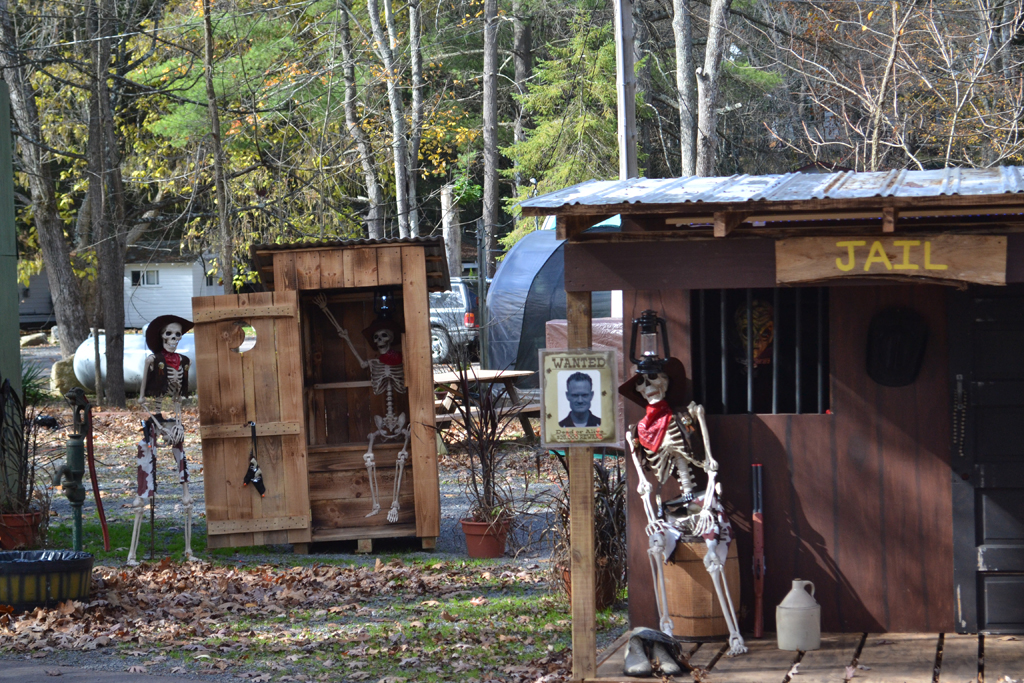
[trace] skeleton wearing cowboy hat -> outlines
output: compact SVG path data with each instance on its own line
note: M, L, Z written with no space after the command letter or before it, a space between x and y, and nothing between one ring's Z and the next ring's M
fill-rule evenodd
M137 495L132 504L136 513L127 564L137 565L136 554L142 518L147 499L153 506L156 490L155 467L158 439L162 436L165 444L170 446L177 465L179 482L182 486L182 502L186 515L185 536L185 557L192 560L191 539L191 517L192 501L189 491L188 465L184 449L184 430L181 419L182 398L188 394L189 357L175 352L184 333L192 329L194 323L174 315L164 315L156 317L149 325L145 332L147 346L152 352L147 358L143 373L138 402L150 416L143 422L143 436L137 446ZM159 404L155 408L151 405L154 401Z

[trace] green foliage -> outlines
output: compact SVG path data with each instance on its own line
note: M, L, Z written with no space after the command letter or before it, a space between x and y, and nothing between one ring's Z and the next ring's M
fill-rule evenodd
M21 380L23 395L23 402L26 407L40 404L49 399L49 379L43 370L38 366L22 360L21 371Z
M777 73L752 66L748 61L734 61L724 60L723 65L723 71L729 77L747 86L764 92L768 92L780 86L784 81L783 77Z

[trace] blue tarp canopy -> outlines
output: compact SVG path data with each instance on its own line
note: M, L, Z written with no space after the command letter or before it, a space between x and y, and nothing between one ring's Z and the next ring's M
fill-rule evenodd
M516 243L501 262L488 291L487 299L488 323L486 331L488 342L488 369L538 370L538 350L545 347L545 327L547 320L566 319L566 296L564 286L564 241L556 240L555 229L542 229L529 234ZM593 318L611 316L611 295L607 292L593 292L592 304ZM619 220L617 216L591 227L588 232L619 232ZM538 387L538 378L534 376L520 381L523 388Z

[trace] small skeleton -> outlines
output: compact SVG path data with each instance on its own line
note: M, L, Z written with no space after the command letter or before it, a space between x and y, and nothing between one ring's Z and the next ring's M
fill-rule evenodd
M393 491L393 499L386 518L389 523L397 523L399 514L399 493L405 465L409 457L408 449L410 434L405 413L396 414L394 410L393 392L406 393L404 370L401 354L391 348L396 339L394 331L385 327L377 330L372 335L372 342L378 353L378 358L364 360L355 348L347 331L341 326L327 307L327 297L321 293L312 302L320 308L336 330L340 338L344 340L362 368L370 370L371 390L377 395L385 394L386 412L384 416L374 415L374 422L377 429L368 435L369 445L363 457L367 469L371 494L372 508L366 517L375 516L380 510L375 458L373 447L376 440L383 442L403 438L404 444L398 453L396 462L397 470Z
M739 630L735 609L724 574L725 563L732 538L732 528L720 501L721 485L716 483L718 464L712 456L703 406L691 401L685 412L676 414L665 399L669 386L669 376L663 372L653 374L638 374L634 386L648 404L647 416L632 429L628 442L631 457L639 476L639 491L649 525L644 529L649 538L649 558L654 580L661 630L668 635L673 635L673 622L669 616L663 567L671 556L680 537L702 537L708 547L703 563L711 577L729 632L729 655L734 656L748 651ZM645 472L645 468L653 474L659 489L674 476L682 489L680 497L663 504L659 495L652 501L654 489ZM703 492L699 491L690 465L704 471L708 480ZM694 450L698 426L705 457L701 460Z
M182 486L182 503L185 513L185 556L188 561L193 559L191 544L192 500L189 490L188 464L184 450L184 429L181 419L182 396L187 393L189 358L175 352L187 325L191 329L191 323L174 316L160 316L151 322L151 327L159 332L158 336L147 330L147 343L153 353L148 356L142 378L138 402L150 415L143 423L143 436L137 447L137 495L132 504L135 514L132 538L127 561L128 565L138 565L136 555L143 513L148 499L152 516L156 489L155 468L158 440L162 435L165 445L170 445L178 470L179 482ZM147 404L147 397L160 399L160 407L154 412ZM164 410L172 414L164 416Z

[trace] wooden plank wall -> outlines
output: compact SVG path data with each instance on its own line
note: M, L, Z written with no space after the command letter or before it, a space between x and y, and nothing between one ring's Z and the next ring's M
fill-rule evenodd
M751 542L749 512L751 508L750 463L764 464L766 576L765 597L766 630L774 630L774 609L789 590L794 577L815 582L824 631L857 632L953 631L952 523L946 289L937 285L831 287L830 298L832 415L758 415L714 416L709 420L713 451L720 464L724 498L737 530L742 581L741 618L747 629L752 626ZM865 346L869 322L876 312L893 305L914 307L927 321L930 335L924 363L917 381L906 388L888 388L876 384L866 375ZM646 552L645 520L635 493L637 476L630 470L630 614L633 625L657 625ZM624 292L624 312L628 319L653 306L671 321L670 338L674 354L689 367L688 291ZM634 423L641 415L638 408L627 403L627 422Z

